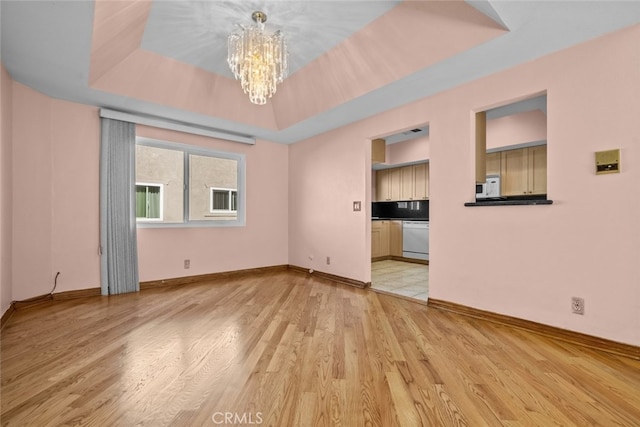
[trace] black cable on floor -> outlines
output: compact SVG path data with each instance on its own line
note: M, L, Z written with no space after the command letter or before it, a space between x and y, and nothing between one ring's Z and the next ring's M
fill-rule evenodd
M54 279L54 286L50 293L51 296L55 290L57 286L57 281L59 274L60 276L60 271L59 273L58 271Z

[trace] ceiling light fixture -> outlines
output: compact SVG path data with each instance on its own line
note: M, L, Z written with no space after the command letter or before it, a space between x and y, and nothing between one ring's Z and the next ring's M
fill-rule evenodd
M252 13L252 18L255 23L247 27L240 25L240 30L228 36L228 56L227 61L236 79L241 81L241 85L244 93L249 95L250 101L255 104L264 105L267 101L276 91L277 84L281 83L287 75L288 69L287 57L288 53L285 37L279 30L272 34L265 34L264 30L267 16L264 12L256 11Z

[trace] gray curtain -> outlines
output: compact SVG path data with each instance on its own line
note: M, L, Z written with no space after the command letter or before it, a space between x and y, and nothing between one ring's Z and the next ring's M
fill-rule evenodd
M135 124L111 119L101 118L100 196L101 284L102 295L108 295L139 291L135 201Z

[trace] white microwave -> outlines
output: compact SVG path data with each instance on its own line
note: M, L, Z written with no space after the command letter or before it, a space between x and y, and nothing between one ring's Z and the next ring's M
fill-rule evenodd
M486 183L476 184L476 199L492 199L501 198L500 179L500 175L488 175L485 182Z

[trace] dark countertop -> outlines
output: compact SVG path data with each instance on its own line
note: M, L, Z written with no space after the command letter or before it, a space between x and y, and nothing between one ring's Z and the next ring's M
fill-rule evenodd
M401 218L381 217L372 217L373 222L374 221L379 220L391 220L410 221L429 221L429 219L427 218Z
M553 203L553 200L543 199L534 199L514 200L484 200L473 202L466 202L463 206L494 206L517 205L549 205Z

